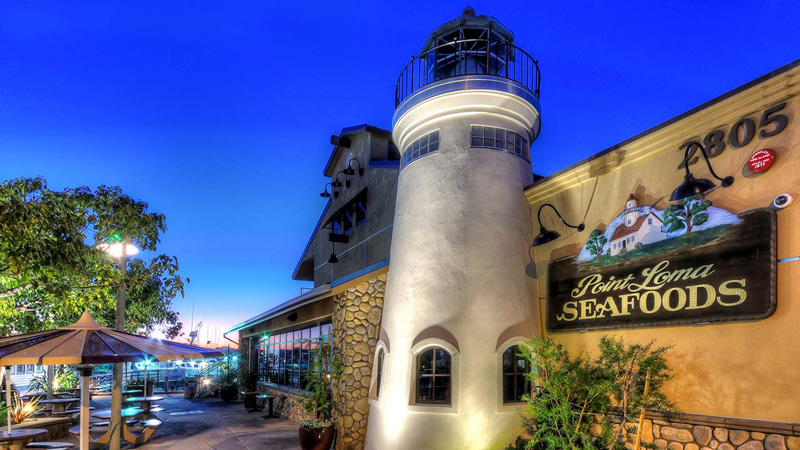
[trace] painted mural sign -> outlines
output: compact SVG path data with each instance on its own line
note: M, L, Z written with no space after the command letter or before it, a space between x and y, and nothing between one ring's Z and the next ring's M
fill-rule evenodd
M776 308L776 218L773 209L758 209L736 214L713 206L710 200L700 197L686 199L664 209L640 205L632 194L622 211L603 232L594 230L578 255L553 261L549 264L547 327L552 332L580 331L594 329L692 324L739 320L755 320L769 317Z

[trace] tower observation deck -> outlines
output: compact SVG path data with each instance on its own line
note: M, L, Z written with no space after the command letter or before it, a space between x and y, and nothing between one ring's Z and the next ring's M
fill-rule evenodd
M541 76L537 61L526 52L513 44L514 38L513 33L496 19L485 15L476 16L473 8L467 7L461 16L442 25L431 32L418 56L413 57L400 73L395 88L395 107L399 108L416 93L445 80L473 75L484 75L503 78L515 82L538 101L540 91ZM434 95L443 92L439 89Z

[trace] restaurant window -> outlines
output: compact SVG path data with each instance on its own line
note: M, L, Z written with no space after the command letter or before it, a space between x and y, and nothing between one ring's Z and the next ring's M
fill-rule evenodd
M407 146L402 155L402 169L410 163L422 157L438 151L439 145L439 131L437 130L423 136L413 142Z
M527 140L520 135L512 131L494 127L472 125L471 132L470 146L473 148L486 148L498 150L503 150L521 157L527 161L530 161L530 150Z
M259 346L259 377L262 382L299 389L305 389L308 382L308 374L312 352L319 348L320 342L328 343L331 332L331 323L319 325L289 332L278 333L260 338Z
M451 376L452 356L442 347L434 346L424 350L417 355L416 403L423 404L434 404L451 405Z
M515 403L522 402L523 395L531 392L531 383L526 374L530 372L530 363L519 350L519 345L512 345L503 354L502 368L503 374L503 403Z

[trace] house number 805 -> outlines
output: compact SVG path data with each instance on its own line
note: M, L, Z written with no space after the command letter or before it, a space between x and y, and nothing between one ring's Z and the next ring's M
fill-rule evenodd
M695 164L699 158L695 156L697 149L697 144L702 144L710 158L718 156L724 152L726 148L725 132L721 130L714 130L707 134L701 142L690 140L680 146L679 150L683 153L687 146L691 146L688 161L689 165ZM786 107L786 101L766 109L761 115L758 126L759 130L759 138L765 138L774 136L782 132L788 124L788 116L778 113ZM728 133L727 144L734 148L740 148L746 146L754 139L756 131L756 124L754 119L746 117L739 120L732 125ZM678 165L679 171L684 168L685 160Z

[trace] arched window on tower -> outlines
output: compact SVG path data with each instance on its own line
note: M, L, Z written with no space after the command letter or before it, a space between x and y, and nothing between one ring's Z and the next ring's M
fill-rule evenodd
M417 355L417 364L416 403L423 404L434 404L451 405L451 385L452 357L443 347L433 346L425 349Z
M503 354L502 370L503 372L503 404L522 402L523 395L531 392L531 383L526 374L530 373L530 364L520 351L518 345L512 345Z
M375 394L376 398L380 396L381 386L382 382L382 378L384 365L385 353L383 348L380 348L378 352L377 358L376 369L376 390Z

